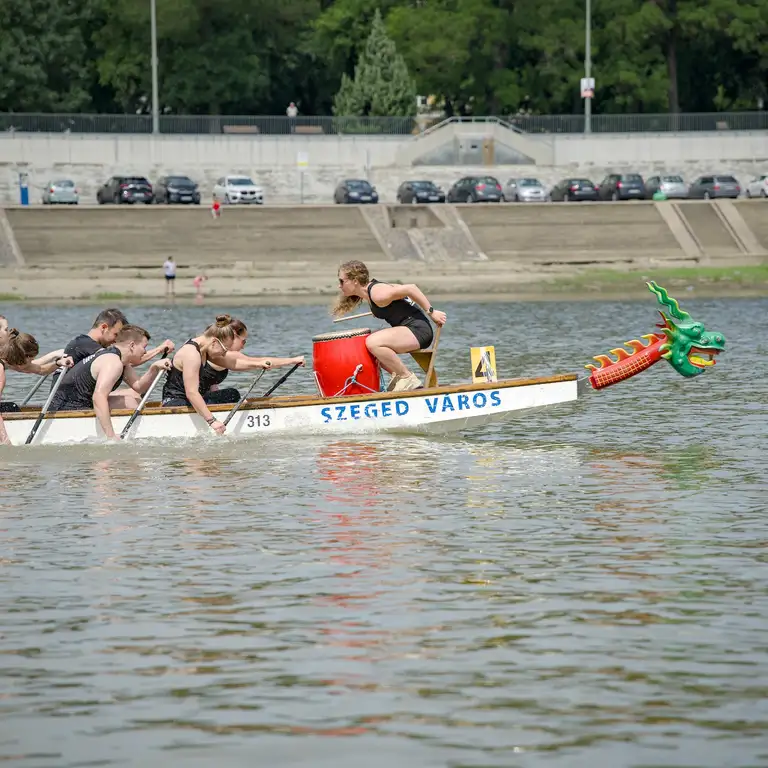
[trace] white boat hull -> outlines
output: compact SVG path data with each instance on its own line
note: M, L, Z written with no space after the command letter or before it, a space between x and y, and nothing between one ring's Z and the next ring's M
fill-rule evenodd
M578 397L576 376L561 376L548 379L514 380L491 384L456 386L414 391L395 395L388 393L327 399L308 397L285 397L248 401L228 424L227 435L240 437L273 434L362 434L380 432L396 432L438 434L459 431L501 420L517 411L573 401ZM154 407L146 409L133 424L127 440L192 438L200 434L211 434L210 427L191 409ZM93 412L54 414L42 421L33 441L33 445L52 445L100 441L105 437ZM6 429L13 445L24 445L37 417L37 411L18 414L5 414ZM111 417L115 432L119 434L130 419L130 411L118 411ZM233 406L212 406L211 410L223 420Z

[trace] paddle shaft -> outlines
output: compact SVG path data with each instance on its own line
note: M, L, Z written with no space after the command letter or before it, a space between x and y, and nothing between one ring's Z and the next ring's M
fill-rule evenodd
M300 364L296 364L287 372L263 395L258 399L263 399L268 397L292 375L300 366ZM253 383L246 394L230 412L223 423L226 426L232 418L244 403L253 387L261 377L260 375ZM263 370L261 376L265 372Z
M265 394L261 396L262 399L268 397L292 375L300 366L300 364L295 364L292 368L277 381Z
M145 394L137 407L129 419L121 433L120 438L125 439L131 427L140 414L160 379L168 371L160 370L153 381L150 387ZM165 359L170 351L166 349L160 359Z
M244 395L230 412L222 423L226 426L243 404L255 386L267 370L265 367L255 378Z
M366 312L345 317L338 318L333 320L334 323L336 323L348 320L356 319L372 315L374 313L370 312Z
M50 374L45 374L47 375L41 376L21 403L21 407L26 406L34 396L39 389Z
M47 399L38 416L25 442L25 446L31 444L38 430L41 423L45 417L56 393L64 378L64 374L67 369L65 367L61 367L56 382L52 388Z

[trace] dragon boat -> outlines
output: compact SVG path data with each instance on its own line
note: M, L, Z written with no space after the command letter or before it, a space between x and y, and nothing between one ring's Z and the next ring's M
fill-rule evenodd
M436 434L460 431L504 420L521 411L575 401L588 392L605 388L638 374L664 359L683 377L696 377L715 364L715 357L726 348L723 333L706 330L703 324L692 319L663 288L652 281L647 284L661 306L658 330L633 340L594 358L586 367L590 374L579 376L574 373L546 377L496 380L495 366L487 354L482 354L473 382L438 386L434 370L435 349L412 354L427 373L424 388L403 392L382 391L380 371L364 345L369 328L313 337L313 372L319 395L305 395L246 397L239 404L209 406L221 421L229 420L227 435L239 437L264 436L268 434L359 434L383 432ZM12 445L37 444L50 445L103 440L103 434L93 411L48 413L39 408L27 408L3 416ZM212 432L204 420L189 407L165 407L150 401L139 411L114 411L111 418L116 432L124 431L124 439L189 438Z

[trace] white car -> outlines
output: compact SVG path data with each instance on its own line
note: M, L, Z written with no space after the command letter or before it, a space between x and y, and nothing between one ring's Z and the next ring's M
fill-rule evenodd
M262 188L258 187L248 176L240 175L229 175L219 178L213 189L213 199L225 204L256 204L261 205L264 201Z
M768 197L768 175L760 175L751 180L747 185L746 192L747 198Z

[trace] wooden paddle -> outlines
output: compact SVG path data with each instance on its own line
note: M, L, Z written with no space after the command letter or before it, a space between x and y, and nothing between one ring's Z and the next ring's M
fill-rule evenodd
M226 426L232 418L244 403L247 398L254 387L268 369L264 368L257 375L244 395L230 412L222 423Z
M252 389L266 370L265 368L256 378L249 388L247 392L230 412L223 423L226 426L232 418L244 403ZM263 395L257 399L263 399L268 397L291 376L300 365L297 363L285 374Z
M50 374L43 375L45 376L40 376L38 380L27 395L22 402L20 407L24 407L29 403L32 398L40 388L45 380L47 379Z
M25 446L31 444L37 432L42 421L46 416L51 403L56 393L64 378L64 375L67 369L66 367L61 367L56 381L31 430L25 442Z
M337 323L343 321L361 318L362 317L370 316L374 313L370 312L366 312L345 317L338 318L333 320L333 323Z
M160 379L168 371L164 370L160 370L156 376L150 387L145 394L137 407L132 414L125 426L120 435L120 439L125 439L131 427L140 414ZM161 358L161 359L165 359L170 351L166 348Z

